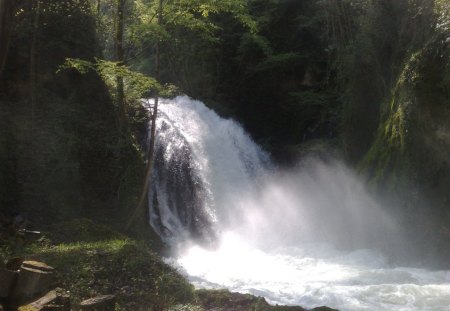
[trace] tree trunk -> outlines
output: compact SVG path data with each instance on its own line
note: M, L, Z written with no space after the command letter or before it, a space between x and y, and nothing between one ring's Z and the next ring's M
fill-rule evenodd
M153 169L154 155L155 142L156 134L156 122L158 110L159 95L156 91L154 103L153 110L151 114L151 124L150 139L150 143L148 151L148 159L146 168L146 172L143 189L139 199L138 204L127 225L128 230L135 220L137 216L145 216L145 223L148 224L149 220L149 216L148 209L145 202L148 202L148 191L151 177ZM159 79L160 61L160 40L158 40L156 46L155 71L155 77L157 81ZM158 9L158 24L162 26L162 0L159 0Z
M33 32L31 45L30 52L30 88L31 106L32 130L34 126L36 104L37 100L36 95L36 87L37 81L36 72L37 72L36 68L37 64L36 65L37 53L37 39L39 27L40 9L40 0L37 0L36 3L34 19L33 26Z
M6 64L10 44L11 32L11 26L13 14L12 15L13 9L13 2L10 0L0 0L0 81L4 80L3 79L3 75Z
M50 290L53 284L54 278L54 268L49 266L44 263L35 261L24 261L22 265L16 282L12 291L10 299L15 304L20 304L24 302L29 301Z
M120 65L124 65L124 50L123 46L124 24L124 14L125 0L118 0L117 5L117 18L116 41L116 60ZM123 77L119 75L116 77L117 91L117 97L119 116L120 121L122 129L126 128L127 113L125 104L124 85Z

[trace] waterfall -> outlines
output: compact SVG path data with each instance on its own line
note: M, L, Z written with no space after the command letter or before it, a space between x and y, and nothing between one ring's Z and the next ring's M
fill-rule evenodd
M150 223L157 233L170 245L181 244L171 261L181 269L197 287L216 288L226 287L231 290L265 297L270 303L299 305L309 308L324 305L344 311L363 310L446 310L450 304L450 271L430 271L423 269L393 266L380 250L395 249L407 242L395 220L366 190L364 185L354 173L338 161L321 162L311 158L293 169L281 170L272 164L269 157L245 132L237 122L221 118L201 102L183 96L170 100L162 98L157 125L155 165L149 197Z
M254 180L262 178L270 164L269 157L260 147L256 145L235 121L223 119L199 102L184 96L172 100L162 99L157 122L157 139L155 143L155 166L153 180L149 195L150 215L151 225L164 240L169 243L181 238L194 238L209 241L214 235L227 220L223 218L234 208L240 197L251 191L255 186ZM222 220L218 224L218 216Z

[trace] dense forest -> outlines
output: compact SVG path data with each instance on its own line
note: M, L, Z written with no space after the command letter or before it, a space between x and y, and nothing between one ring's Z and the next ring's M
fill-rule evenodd
M237 120L280 166L291 166L308 154L326 158L332 155L344 161L364 178L373 192L383 197L394 213L401 215L405 226L410 228L411 242L418 252L427 254L441 265L450 257L450 1L444 0L180 0L0 0L0 209L5 215L20 213L37 223L52 223L80 216L121 221L130 217L138 203L146 170L149 122L154 114L140 98L184 94L203 101L221 116Z

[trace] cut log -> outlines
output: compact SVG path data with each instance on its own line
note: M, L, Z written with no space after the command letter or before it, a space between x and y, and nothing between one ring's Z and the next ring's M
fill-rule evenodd
M103 296L99 296L82 301L80 305L82 311L113 311L115 308L116 296L114 295L101 295Z
M44 263L35 261L24 261L22 265L15 285L10 298L11 303L15 305L19 305L25 302L30 301L36 298L40 295L47 292L51 289L53 281L53 273L54 269Z
M15 257L7 260L6 265L6 269L8 270L17 271L21 268L22 262L23 264L24 259L20 257Z
M54 268L42 262L34 261L28 260L30 261L23 261L22 266L21 264L21 269L27 268L30 269L34 269L46 272L53 272L54 270Z
M0 272L0 281L1 279L0 286L0 298L5 298L9 297L9 296L18 276L18 271L14 271L6 269L1 269Z
M48 311L53 310L66 311L70 311L70 297L62 288L57 288L47 293L45 296L44 296L37 300L31 303L24 306L19 307L17 311Z

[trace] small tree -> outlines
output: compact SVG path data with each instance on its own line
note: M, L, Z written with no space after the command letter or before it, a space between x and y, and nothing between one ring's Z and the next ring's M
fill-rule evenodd
M146 211L144 202L145 203L148 196L148 192L150 181L151 176L153 171L154 153L156 133L156 121L158 112L159 92L156 92L153 109L151 115L151 124L150 141L148 153L148 158L145 177L142 192L139 199L138 204L127 225L127 230L131 225L135 219L142 211ZM160 59L160 42L158 39L156 46L155 71L155 75L156 79L159 79ZM162 9L163 7L162 0L158 0L158 25L162 26L163 17L162 14ZM144 212L143 215L149 215ZM146 221L149 221L148 216Z

